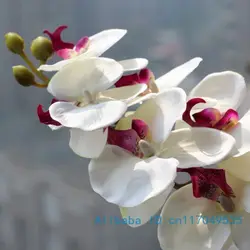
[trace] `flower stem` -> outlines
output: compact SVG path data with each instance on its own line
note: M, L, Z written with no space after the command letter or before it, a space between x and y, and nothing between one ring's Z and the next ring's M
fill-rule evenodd
M175 183L174 188L174 189L178 189L177 190L187 185L192 183L192 181L188 181L188 182L181 184Z
M33 73L39 78L40 78L47 86L49 82L49 78L48 78L41 72L37 70L37 69L27 56L24 51L21 55L20 53L20 55L30 68Z

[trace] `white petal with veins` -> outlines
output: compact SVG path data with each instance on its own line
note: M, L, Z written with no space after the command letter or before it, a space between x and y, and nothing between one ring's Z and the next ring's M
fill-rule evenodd
M85 131L92 131L100 128L104 128L118 121L126 111L127 107L125 103L120 101L110 101L97 104L92 104L85 107L78 107L71 103L63 102L57 102L51 105L49 109L50 114L53 119L61 123L63 126L71 128L77 128L81 129Z
M66 101L79 101L83 96L86 91L91 92L89 93L94 94L107 89L113 85L123 74L123 69L121 65L117 62L111 59L105 58L89 58L87 59L77 60L66 66L55 74L51 79L47 88L48 92L58 99Z

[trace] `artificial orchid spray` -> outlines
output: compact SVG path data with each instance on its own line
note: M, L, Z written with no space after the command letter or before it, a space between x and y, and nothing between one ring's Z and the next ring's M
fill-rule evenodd
M40 122L52 130L69 129L70 135L69 146L77 156L91 159L88 167L90 182L92 189L107 201L120 207L121 219L134 218L138 223L127 225L135 227L152 222L152 218L161 210L158 222L158 238L162 250L218 250L249 249L250 241L247 235L250 219L250 168L248 163L250 144L250 111L245 113L241 118L237 111L245 97L247 90L244 78L236 72L227 71L210 74L198 83L189 94L177 86L198 67L202 59L198 57L192 59L156 79L148 65L148 60L144 58L136 58L119 61L101 55L118 42L128 31L120 29L104 30L92 36L85 36L75 43L62 41L61 34L67 26L60 26L53 32L43 31L48 37L40 36L33 40L30 47L32 55L40 62L36 67L25 52L24 38L15 33L5 34L5 42L8 49L22 58L29 68L23 65L13 66L13 75L19 84L26 87L46 88L52 96L50 107L46 111L40 103L37 107L37 115ZM177 174L183 172L189 173L191 181L182 185L176 183ZM46 64L54 55L63 59L54 64ZM46 75L46 71L55 72L51 79ZM217 164L212 168L208 166L212 164Z

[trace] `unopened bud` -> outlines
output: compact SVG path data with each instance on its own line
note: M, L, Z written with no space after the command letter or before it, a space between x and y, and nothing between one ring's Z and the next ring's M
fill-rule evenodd
M18 54L22 54L24 49L24 41L22 37L18 34L13 32L8 32L10 33L5 34L5 43L8 49L13 53Z
M38 60L45 62L51 57L53 53L53 49L52 42L48 39L46 37L40 36L33 40L30 48L33 56Z
M35 78L33 74L24 66L20 65L12 67L13 70L13 74L17 82L21 85L25 87L27 87L33 85L35 82Z

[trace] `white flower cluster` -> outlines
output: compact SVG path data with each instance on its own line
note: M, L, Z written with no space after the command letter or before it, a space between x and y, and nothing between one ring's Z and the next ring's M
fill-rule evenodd
M219 169L224 169L226 173L226 181L232 189L236 197L231 199L234 206L232 214L243 215L243 225L238 225L227 223L188 223L184 225L164 223L158 224L158 239L163 250L218 250L249 249L250 241L248 236L250 217L250 167L249 163L250 135L250 112L246 112L232 131L213 128L211 121L195 119L201 125L192 127L182 120L183 114L186 110L188 101L199 98L204 101L194 106L191 113L208 112L219 110L222 114L237 110L245 97L247 90L244 78L236 72L228 71L211 74L205 78L187 95L183 89L177 87L203 60L197 57L172 70L157 79L151 76L144 81L134 81L119 87L113 87L118 81L131 75L137 75L148 66L148 59L138 58L120 61L100 56L126 34L127 30L111 29L97 34L89 38L87 47L72 58L63 60L53 65L42 65L38 70L47 71L57 71L50 81L47 90L57 100L49 108L50 117L60 125L49 125L52 129L65 127L70 129L70 147L77 155L91 159L88 167L90 182L93 190L109 202L119 206L123 217L140 218L140 225L145 224L161 209L161 218L180 218L184 216L219 216L229 214L216 202L203 197L197 198L193 196L195 179L191 179L194 182L172 193L178 169L189 169L195 167L205 167L217 163ZM215 192L222 192L223 188L216 181L216 177L211 180L207 180L207 184L217 185ZM231 121L228 116L224 116L222 125L227 128ZM139 103L139 108L132 112L127 112L127 108ZM210 126L201 126L207 122ZM140 226L132 223L133 227ZM69 50L63 54L68 55ZM220 201L226 207L225 202Z

